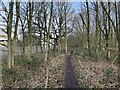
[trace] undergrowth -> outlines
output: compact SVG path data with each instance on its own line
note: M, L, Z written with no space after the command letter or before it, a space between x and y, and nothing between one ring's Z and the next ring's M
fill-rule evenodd
M37 69L44 61L44 59L39 55L33 55L32 58L31 62L27 57L21 58L18 56L19 57L15 57L15 67L12 67L10 70L7 66L7 65L6 61L5 64L3 61L2 70L2 79L3 87L26 87L27 85L27 79L29 78L29 74L28 71L33 71L37 70Z

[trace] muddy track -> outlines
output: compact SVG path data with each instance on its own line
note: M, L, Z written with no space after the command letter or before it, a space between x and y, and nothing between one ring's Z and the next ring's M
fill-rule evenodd
M66 55L65 58L64 71L64 82L63 80L64 84L64 88L78 88L78 83L76 74L75 69L75 67L72 62L72 55L68 54L70 55Z

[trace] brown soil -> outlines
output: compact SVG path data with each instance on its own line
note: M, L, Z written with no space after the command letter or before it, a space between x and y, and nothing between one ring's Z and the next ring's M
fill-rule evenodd
M72 61L72 55L68 54L70 55L66 55L64 60L64 64L63 75L62 74L63 78L63 87L66 88L77 88L78 86L77 75L76 77L75 67Z

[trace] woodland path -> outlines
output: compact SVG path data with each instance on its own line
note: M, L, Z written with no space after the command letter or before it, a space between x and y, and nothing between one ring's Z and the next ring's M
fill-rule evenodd
M72 59L72 55L70 54L68 55L66 55L65 58L64 71L64 82L63 80L64 84L64 88L78 88L78 84L77 77L75 70L75 66L73 64Z

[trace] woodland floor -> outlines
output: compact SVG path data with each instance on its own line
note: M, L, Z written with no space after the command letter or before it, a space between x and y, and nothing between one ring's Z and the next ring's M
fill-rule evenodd
M36 69L32 69L28 68L26 69L22 66L18 66L20 72L27 72L29 77L25 80L23 81L25 82L18 80L20 79L16 79L12 82L7 85L7 87L11 87L15 88L18 87L22 88L26 87L31 88L44 88L45 84L46 74L46 68L48 68L48 88L79 88L77 87L84 88L115 88L120 89L120 87L118 79L118 66L113 64L112 66L110 63L106 62L86 60L81 56L79 57L73 57L73 55L69 54L65 55L65 54L58 56L54 58L50 58L48 62L49 63L45 63L45 62L39 65ZM5 85L4 87L6 87Z

